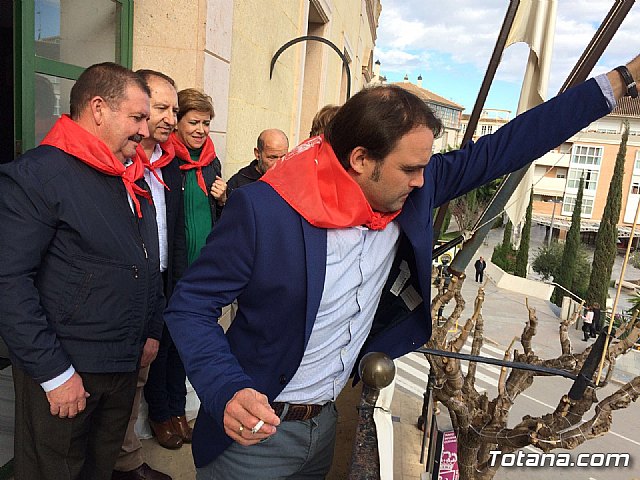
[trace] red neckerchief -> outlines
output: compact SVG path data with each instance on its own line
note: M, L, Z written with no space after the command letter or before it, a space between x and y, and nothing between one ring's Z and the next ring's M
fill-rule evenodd
M373 230L383 230L401 211L388 213L373 212L360 187L347 172L337 159L329 143L325 141L323 136L316 136L309 139L296 147L262 176L260 180L267 183L295 210L312 225L322 228L342 228L363 225Z
M205 194L208 195L207 189L202 171L202 168L210 164L216 157L215 147L211 139L207 136L198 161L192 160L187 148L178 137L175 132L172 132L167 143L171 143L174 148L176 156L185 162L183 165L180 165L180 169L185 171L196 168L196 173L197 183Z
M172 143L168 141L159 144L162 154L155 162L151 163L143 148L139 143L136 148L136 154L140 159L144 166L146 168L152 173L161 185L168 190L170 190L169 188L160 177L157 172L157 170L162 168L169 164L175 157L175 151Z
M144 164L135 156L130 165L126 167L118 160L105 143L87 131L67 115L62 115L56 122L40 144L50 145L63 151L104 174L121 177L125 187L134 204L138 217L142 219L142 213L137 196L145 197L151 204L151 196L149 192L138 186L135 182L144 176Z

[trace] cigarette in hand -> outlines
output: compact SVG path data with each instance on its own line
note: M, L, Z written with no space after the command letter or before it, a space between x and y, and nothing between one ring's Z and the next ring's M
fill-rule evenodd
M263 420L259 420L255 426L251 429L251 433L254 434L258 432L264 424L264 422Z

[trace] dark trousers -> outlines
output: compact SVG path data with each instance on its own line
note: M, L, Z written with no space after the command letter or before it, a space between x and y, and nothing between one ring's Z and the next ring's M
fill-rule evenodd
M593 322L592 322L590 331L591 337L595 337L599 334L602 327L601 327L599 315L596 318L595 314L594 317Z
M483 280L483 273L482 269L481 271L476 270L475 275L475 281L478 282L482 282Z
M22 370L14 366L13 372L15 392L15 480L109 480L124 437L131 410L136 387L137 372L108 374L81 374L85 390L90 393L85 410L74 418L61 418L51 415L48 401L42 387Z
M584 323L582 328L583 332L583 340L587 341L590 338L593 324Z
M151 363L149 374L144 390L145 398L148 404L149 418L155 422L164 422L172 416L181 416L185 414L186 398L186 375L184 366L169 332L165 324L156 359Z

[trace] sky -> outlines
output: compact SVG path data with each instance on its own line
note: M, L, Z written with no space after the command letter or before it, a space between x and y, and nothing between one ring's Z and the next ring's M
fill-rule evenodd
M382 11L379 21L374 59L381 61L381 74L387 77L388 82L402 81L406 73L415 84L419 75L423 76L423 87L467 108L465 114L472 110L509 4L508 0L382 0ZM613 4L615 0L558 0L555 38L547 99L557 93ZM525 43L518 43L506 49L484 107L511 110L511 118L515 115L529 49ZM591 74L606 73L618 65L626 63L640 51L637 34L633 35L631 27L640 25L640 6L636 2Z

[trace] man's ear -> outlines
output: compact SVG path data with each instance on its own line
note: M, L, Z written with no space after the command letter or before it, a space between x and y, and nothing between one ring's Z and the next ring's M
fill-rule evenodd
M104 110L106 106L106 103L103 98L99 96L94 96L89 102L89 106L94 120L97 125L101 125L104 120Z
M254 147L254 153L255 159L259 159L259 151L258 149Z
M349 155L349 162L350 168L354 170L356 173L360 174L364 173L365 169L365 162L367 154L367 148L360 146L358 146L351 151Z

